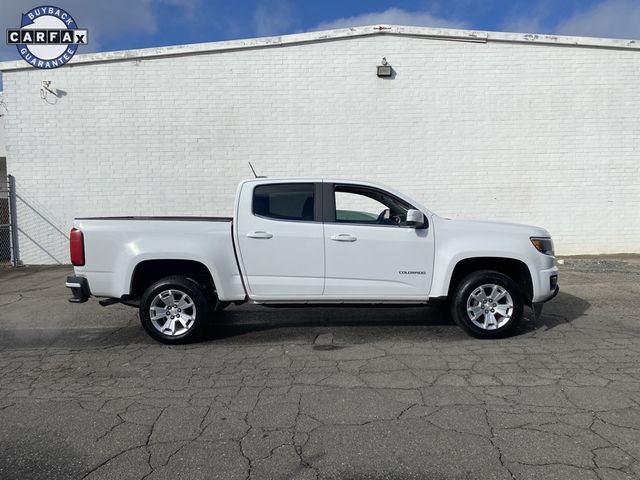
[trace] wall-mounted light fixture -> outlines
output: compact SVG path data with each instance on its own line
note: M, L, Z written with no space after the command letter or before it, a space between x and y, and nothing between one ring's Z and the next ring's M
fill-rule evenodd
M389 65L386 59L386 57L383 57L382 60L381 65L377 66L377 76L380 77L391 77L393 71L391 65Z
M67 95L67 92L56 88L51 85L52 81L42 81L40 91L40 95L43 100L48 103L53 105L56 104L59 99ZM51 100L47 97L50 94L55 98Z
M55 88L51 86L51 81L42 81L40 92L41 94L41 98L45 99L47 95L47 93L50 93L57 97L58 96L58 92Z

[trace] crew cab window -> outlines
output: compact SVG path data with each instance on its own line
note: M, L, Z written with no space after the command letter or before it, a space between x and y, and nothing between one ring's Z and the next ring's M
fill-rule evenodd
M390 225L401 226L406 225L406 214L408 209L412 208L409 204L385 192L372 188L349 185L337 185L335 189L336 222L345 223L380 225Z
M315 189L314 184L310 183L295 183L291 184L282 184L262 185L255 187L253 194L253 213L259 216L281 220L306 221L314 221L315 217L315 203L314 199Z

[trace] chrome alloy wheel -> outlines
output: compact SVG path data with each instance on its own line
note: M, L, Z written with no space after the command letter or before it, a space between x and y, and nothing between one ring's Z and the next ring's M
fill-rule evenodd
M468 298L466 308L469 319L478 327L484 330L495 330L502 327L508 323L513 313L514 307L514 303L512 298L508 291L502 286L494 284L485 284L475 289Z
M179 290L166 290L159 293L153 300L150 307L149 315L154 328L164 335L171 336L179 336L189 331L194 324L196 316L196 308L194 302L186 293Z

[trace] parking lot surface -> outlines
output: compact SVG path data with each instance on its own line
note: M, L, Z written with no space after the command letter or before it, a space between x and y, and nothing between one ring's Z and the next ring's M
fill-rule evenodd
M568 259L561 269L561 294L546 307L539 321L526 320L515 337L489 342L470 338L450 320L446 308L355 308L269 309L250 305L232 306L219 315L203 343L174 347L157 344L143 332L134 309L119 305L103 308L94 300L82 305L68 304L64 281L68 267L0 270L0 479L409 479L626 479L640 476L640 260L632 258Z

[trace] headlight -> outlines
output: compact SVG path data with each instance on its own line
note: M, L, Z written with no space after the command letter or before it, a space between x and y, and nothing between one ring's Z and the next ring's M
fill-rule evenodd
M554 247L553 242L551 238L539 237L531 237L530 239L534 247L543 254L553 256L554 254Z

